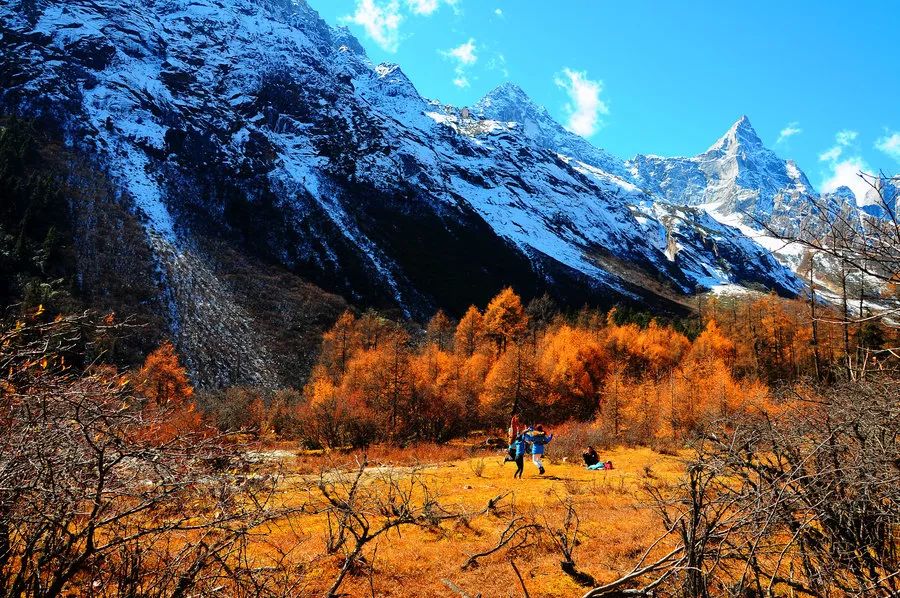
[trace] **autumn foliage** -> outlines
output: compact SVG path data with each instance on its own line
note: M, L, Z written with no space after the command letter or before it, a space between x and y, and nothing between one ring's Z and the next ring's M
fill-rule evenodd
M585 308L575 313L563 313L547 295L525 302L509 287L498 293L484 308L471 305L457 322L441 310L422 326L410 321L395 321L373 311L343 313L325 334L308 383L301 389L268 390L247 388L229 388L209 400L209 392L200 397L204 412L222 431L241 430L265 439L296 439L312 447L340 447L444 441L476 431L505 430L513 413L526 423L555 425L572 420L589 423L608 444L648 445L656 448L688 444L713 422L744 413L773 413L775 389L810 380L828 382L847 360L866 361L847 354L848 346L877 348L895 343L891 330L868 323L849 331L823 306L817 308L818 328L812 332L809 302L759 294L736 297L703 297L699 317L667 322L624 308L606 312ZM189 411L192 392L170 344L151 354L135 382L151 403L183 402ZM868 367L879 368L883 365L873 358Z
M131 377L136 393L141 399L145 411L154 413L165 412L166 418L152 418L154 422L152 428L146 431L147 437L152 436L163 442L175 437L179 434L199 430L201 426L201 416L191 400L193 392L186 370L180 363L173 344L167 341L147 356L141 369Z
M699 334L692 340L673 327L652 320L644 326L622 320L616 310L606 313L583 311L573 318L559 313L546 296L526 306L511 288L502 290L483 311L472 305L456 324L439 311L423 330L383 318L371 311L358 316L348 310L323 337L322 352L297 409L302 436L314 444L334 447L377 442L442 441L473 430L503 427L513 413L530 422L556 423L572 419L594 422L611 442L647 444L686 441L711 421L742 410L768 409L768 368L799 373L809 360L808 342L790 304L767 296L746 308L757 315L747 331L739 316L720 305L708 305Z

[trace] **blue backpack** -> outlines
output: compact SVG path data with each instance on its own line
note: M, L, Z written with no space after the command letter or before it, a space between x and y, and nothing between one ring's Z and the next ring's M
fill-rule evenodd
M547 444L547 435L543 432L535 431L530 434L531 439L533 444L542 446Z

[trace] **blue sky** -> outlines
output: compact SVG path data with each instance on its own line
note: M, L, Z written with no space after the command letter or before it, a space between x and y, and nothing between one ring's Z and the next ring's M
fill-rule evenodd
M788 2L699 0L682 1L534 0L307 0L331 25L346 24L362 43L373 62L398 62L424 96L460 106L470 105L503 81L515 82L566 126L615 154L628 158L635 154L694 155L706 149L743 114L747 115L764 142L785 158L795 159L818 189L856 183L857 170L900 172L900 6L894 0L843 2L825 0Z

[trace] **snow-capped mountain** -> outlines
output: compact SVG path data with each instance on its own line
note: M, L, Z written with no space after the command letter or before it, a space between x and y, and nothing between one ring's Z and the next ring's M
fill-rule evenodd
M281 266L359 304L396 308L422 318L440 306L458 313L470 303L483 303L502 286L511 284L526 296L548 291L567 304L610 303L623 299L677 310L680 296L725 283L755 283L788 294L802 289L802 282L748 234L748 218L782 215L812 187L799 169L765 148L745 117L705 153L692 159L639 156L626 163L567 131L515 85L501 85L469 110L424 99L397 65L373 65L347 29L329 27L303 0L10 0L0 6L0 108L38 120L96 163L134 201L158 261L161 285L168 291L171 327L207 383L225 382L236 364L253 364L260 384L274 384L267 344L210 246L211 239Z
M536 105L521 88L514 84L507 82L491 91L474 106L474 111L480 118L497 121L518 123L524 136L537 146L551 149L560 154L589 165L611 175L624 179L629 177L622 160L595 146L583 138L570 132L555 120L543 106Z
M872 181L872 187L857 205L862 212L872 217L896 221L898 214L898 205L900 205L900 185L895 178L889 178L882 175Z
M781 159L763 144L746 116L742 116L728 131L705 152L695 157L685 158L668 158L640 155L629 161L627 165L634 178L634 182L657 198L680 205L703 206L712 212L726 216L739 214L748 218L765 220L779 213L789 213L793 203L815 193L811 184L793 161Z

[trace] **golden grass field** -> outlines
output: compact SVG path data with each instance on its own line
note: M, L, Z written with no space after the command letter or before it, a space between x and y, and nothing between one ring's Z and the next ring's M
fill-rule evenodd
M539 476L534 465L527 461L523 480L513 480L514 463L503 464L500 451L430 463L426 458L454 457L461 451L447 450L370 454L366 483L378 485L383 474L412 476L411 460L420 462L415 473L449 512L471 512L483 510L490 499L508 493L496 512L444 522L433 528L405 527L388 532L364 552L371 567L348 577L340 591L348 596L458 596L451 584L469 596L524 596L522 587L509 560L514 558L530 596L579 596L585 592L560 569L561 556L548 538L540 536L512 553L504 549L479 560L477 567L462 568L469 555L494 547L512 517L521 516L553 526L562 526L567 497L575 504L581 522L578 546L573 555L579 569L606 583L631 569L644 550L663 532L641 489L648 482L663 484L676 481L684 468L681 458L661 455L646 448L623 448L601 452L601 458L612 460L616 468L610 471L588 471L579 464L560 462L550 449L546 475ZM282 550L290 550L298 571L298 595L323 596L344 562L340 554L325 555L326 520L323 514L302 514L265 530L265 540ZM311 473L317 466L335 481L349 473L355 457L343 454L343 475L331 469L338 463L331 458L303 456L285 458L286 474L280 485L279 503L291 505L322 501L316 486L319 475Z

